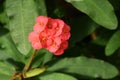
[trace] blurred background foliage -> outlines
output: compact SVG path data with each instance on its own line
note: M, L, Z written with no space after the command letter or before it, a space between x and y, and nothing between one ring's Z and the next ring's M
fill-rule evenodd
M0 76L1 80L7 80L13 77L13 73L16 72L22 72L23 69L25 65L26 65L33 50L28 40L28 35L30 31L31 31L35 21L35 18L39 15L43 15L48 16L54 18L59 18L65 21L71 28L71 37L69 41L69 46L62 56L53 56L51 53L44 49L38 51L37 54L38 53L33 61L31 68L41 67L46 65L49 66L46 72L44 72L44 73L31 78L31 80L120 80L120 76L119 72L120 68L120 17L120 0L0 0Z

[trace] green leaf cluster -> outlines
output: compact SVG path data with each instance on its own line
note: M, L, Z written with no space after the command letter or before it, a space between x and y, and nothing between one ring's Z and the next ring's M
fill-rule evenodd
M120 24L120 0L0 0L0 79L3 80L119 80L120 78L119 72L120 62ZM60 56L55 56L50 52L45 49L38 50L32 62L29 70L27 71L24 70L29 61L33 51L34 51L28 39L28 35L32 30L35 22L35 18L40 15L49 16L49 17L62 19L66 23L71 26L71 36L69 42L69 46L67 50L65 50L64 54Z

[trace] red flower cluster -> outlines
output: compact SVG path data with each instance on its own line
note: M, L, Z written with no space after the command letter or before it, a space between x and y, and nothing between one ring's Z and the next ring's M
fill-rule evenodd
M68 47L68 41L67 41L70 37L70 27L61 20L59 19L55 19L49 18L45 16L38 16L36 19L36 24L34 26L34 31L29 34L29 40L32 44L32 47L37 50L43 48L45 48L51 52L55 55L59 55L63 54L64 50Z

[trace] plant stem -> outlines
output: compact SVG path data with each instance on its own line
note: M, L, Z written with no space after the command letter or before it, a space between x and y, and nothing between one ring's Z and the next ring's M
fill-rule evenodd
M31 57L30 58L28 65L25 66L24 71L25 72L27 72L29 69L35 56L37 51L38 50L34 50L34 52L33 52Z
M19 73L19 74L9 80L23 80L23 77L21 73Z

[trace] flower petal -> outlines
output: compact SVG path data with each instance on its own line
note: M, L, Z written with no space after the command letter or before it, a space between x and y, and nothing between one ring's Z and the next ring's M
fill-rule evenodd
M32 31L29 35L29 41L32 42L38 42L39 40L39 35L37 33L33 32Z
M32 47L37 50L41 49L42 47L41 43L39 42L32 42Z
M61 44L59 49L55 52L54 51L54 55L61 55L65 52L64 51L68 46L68 42L67 41L63 41Z
M34 26L34 30L35 32L39 33L45 29L46 25L48 22L48 18L44 16L39 16L38 18L37 16L36 23Z
M55 36L59 36L62 32L62 28L63 29L65 23L61 20L59 19L55 19L56 23L57 21L57 26L55 28L56 32Z

